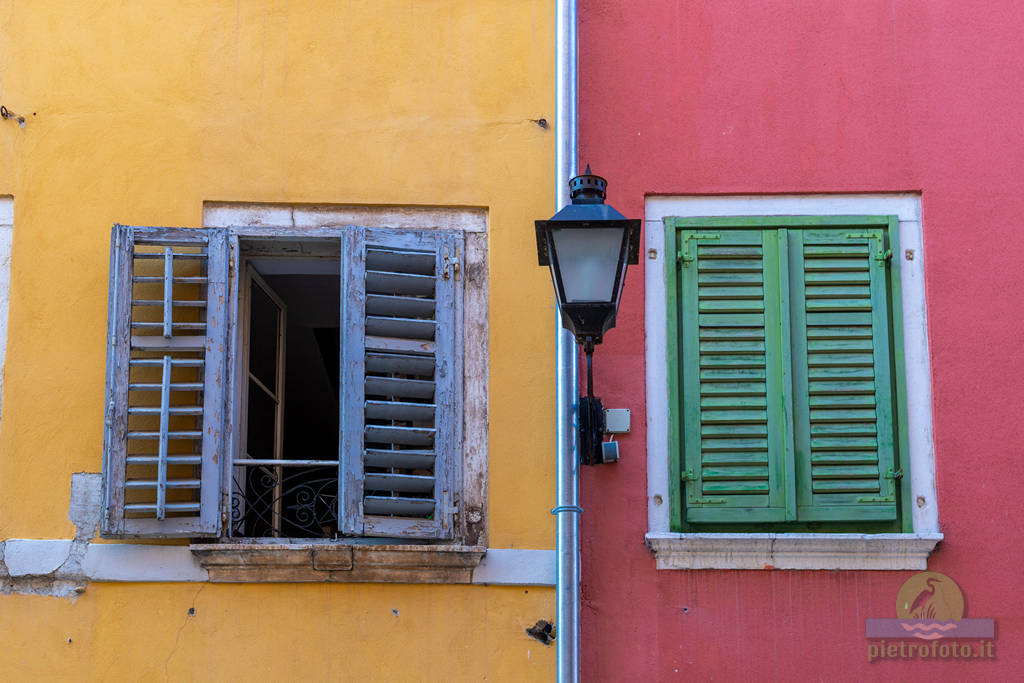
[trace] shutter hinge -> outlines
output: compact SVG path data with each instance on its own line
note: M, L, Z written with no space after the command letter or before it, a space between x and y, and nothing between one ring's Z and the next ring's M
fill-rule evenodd
M452 528L456 530L459 529L459 496L455 494L451 504L443 505L443 509L446 514L442 516L442 528L447 528L448 524L447 515L451 514ZM447 491L444 491L442 500L447 498Z
M712 505L725 504L727 501L723 498L703 498L692 493L686 497L688 504L695 505ZM680 479L685 482L696 484L699 482L694 474L692 469L689 468L680 474Z
M895 481L903 477L903 470L890 467L882 476L882 478L889 480L888 489L888 495L882 496L864 496L856 498L858 503L895 503L896 493Z
M878 248L873 257L874 260L882 262L889 262L892 258L892 249L884 249L884 235L874 232L860 232L858 233L845 233L844 237L848 239L859 239L878 240Z
M682 248L677 252L677 260L682 261L684 266L688 263L696 259L695 247L693 247L694 242L698 240L716 240L721 238L721 235L716 233L698 233L694 234L690 234L683 238Z

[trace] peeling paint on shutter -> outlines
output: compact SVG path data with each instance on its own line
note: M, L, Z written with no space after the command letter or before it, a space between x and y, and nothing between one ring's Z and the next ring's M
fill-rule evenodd
M388 537L453 538L462 437L461 301L463 240L461 234L448 231L410 231L352 228L347 236L343 260L342 431L342 480L345 533Z
M808 521L895 520L897 503L894 463L894 441L887 275L888 261L884 228L850 228L819 230L789 230L793 290L792 319L793 330L794 412L799 519Z
M219 468L224 451L225 356L227 341L227 248L226 231L115 226L112 232L109 330L104 445L105 514L102 527L104 535L134 537L210 536L219 533Z
M783 522L794 513L787 509L786 432L784 345L780 295L785 268L781 267L777 232L757 230L681 230L678 235L682 440L686 522Z

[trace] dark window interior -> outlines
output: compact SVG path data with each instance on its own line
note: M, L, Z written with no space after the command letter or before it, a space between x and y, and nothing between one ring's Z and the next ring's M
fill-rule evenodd
M275 387L278 354L277 339L279 306L254 282L249 291L249 354L251 375L284 401L281 457L282 465L235 466L234 478L232 535L252 537L334 537L337 533L339 421L340 285L338 261L254 259L253 268L282 303L285 312L283 393ZM276 440L275 426L276 400L249 378L246 451L250 459L273 460ZM323 467L307 461L330 461Z

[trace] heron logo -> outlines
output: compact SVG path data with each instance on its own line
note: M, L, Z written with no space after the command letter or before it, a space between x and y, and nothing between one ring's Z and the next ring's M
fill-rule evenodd
M897 619L866 619L866 635L868 639L912 640L908 642L869 643L869 662L876 659L945 658L966 658L994 659L995 620L990 618L964 619L965 603L963 594L956 582L949 577L937 572L922 572L913 576L904 583L897 594L896 607ZM932 641L930 645L926 643L915 643L913 639ZM958 639L972 639L967 643L961 643Z

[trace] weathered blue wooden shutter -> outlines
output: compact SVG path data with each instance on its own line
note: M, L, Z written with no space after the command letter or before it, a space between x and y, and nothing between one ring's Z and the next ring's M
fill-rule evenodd
M803 521L895 520L897 511L894 429L889 317L888 257L884 228L850 226L844 228L789 230L792 296L794 413L798 503L798 519Z
M678 232L679 371L685 519L688 523L777 522L793 518L792 474L786 463L787 419L786 397L789 391L784 370L789 331L782 318L782 292L786 291L785 251L780 251L778 231L755 229L683 229Z
M228 255L225 230L129 227L117 225L112 231L104 449L105 513L101 526L104 535L133 537L216 536L220 528L220 465L226 455L225 423Z
M343 529L347 534L390 537L453 538L458 499L462 436L462 273L463 237L458 232L352 228L346 236L342 260L342 426L341 471Z

